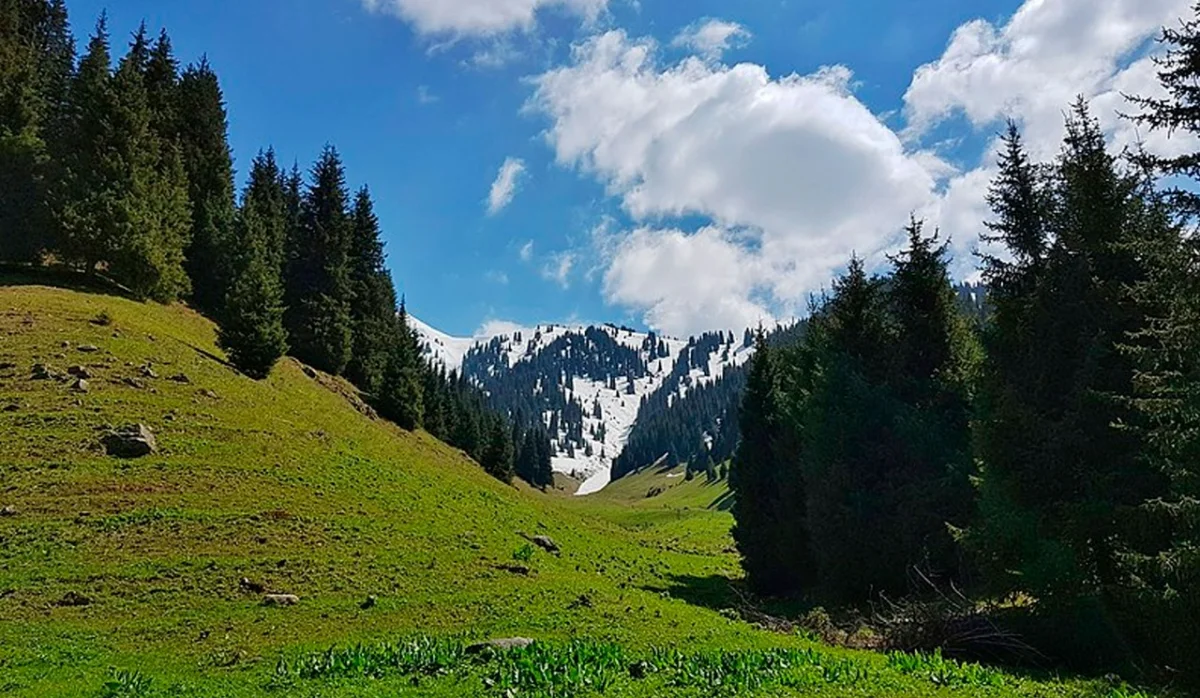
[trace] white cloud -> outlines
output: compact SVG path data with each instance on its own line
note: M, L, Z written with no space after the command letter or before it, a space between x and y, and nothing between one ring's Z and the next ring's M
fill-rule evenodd
M484 322L474 333L474 337L478 339L512 335L518 332L526 331L528 329L521 325L512 321L493 319Z
M520 248L519 255L520 259L524 262L529 262L533 259L534 245L534 240L529 240Z
M555 282L565 289L570 287L570 275L576 261L576 253L568 252L561 252L552 255L544 266L542 272L543 278Z
M514 198L519 187L522 176L527 170L523 160L516 158L508 157L501 167L496 178L491 186L487 204L488 215L495 215L508 206Z
M668 65L660 59L658 43L613 30L575 45L570 62L537 77L528 109L548 118L547 140L559 163L601 181L635 221L634 230L609 232L590 249L602 265L606 300L643 312L647 323L677 335L711 327L756 324L760 314L786 316L803 311L808 294L826 286L853 251L876 263L899 242L900 229L914 212L953 240L956 275L969 276L977 261L971 256L988 213L985 198L994 169L994 153L959 169L936 154L945 144L924 142L939 124L961 113L970 131L993 133L1004 116L1020 120L1036 157L1050 158L1058 151L1064 114L1078 93L1088 98L1116 148L1135 142L1139 134L1116 115L1128 110L1121 93L1152 94L1159 92L1146 44L1163 24L1189 14L1189 0L1030 0L1001 28L979 20L958 28L940 59L916 71L904 102L905 130L897 133L855 97L852 70L834 65L807 75L773 76L756 64L724 65L714 58L724 39L714 30L708 49L693 30L674 40L698 54ZM1180 151L1188 140L1155 135L1148 143L1154 150ZM709 222L698 231L675 230L670 219L698 215Z
M744 27L736 23L715 19L707 19L689 25L676 36L672 42L672 46L686 48L703 57L714 60L720 58L730 47L746 42L752 34Z
M751 299L759 288L761 279L770 277L762 268L764 261L743 248L725 232L715 227L708 227L690 235L678 230L638 229L621 242L604 277L604 291L608 301L645 309L645 323L677 336L687 336L714 329L741 329L761 323L768 325L773 323L774 317L765 307Z
M535 26L538 13L548 9L559 9L582 17L586 20L595 20L606 8L608 0L362 0L367 10L392 14L412 24L417 32L428 35L490 37L514 31L529 31Z
M926 167L932 156L919 159L906 151L899 138L850 93L851 72L843 67L828 67L811 75L771 78L763 67L747 64L728 67L691 57L673 65L659 66L655 41L635 40L615 30L575 46L572 64L538 76L530 107L551 117L548 138L559 161L601 179L635 219L649 223L665 217L697 214L711 219L714 231L692 235L681 232L634 232L614 261L626 262L605 278L610 300L646 310L647 321L668 332L685 333L714 321L755 323L764 305L751 299L752 291L769 296L785 311L804 302L854 250L868 255L883 248L912 211L930 201L936 180ZM703 270L693 274L692 287L671 282L671 254L698 249L726 258L717 264L753 269L757 283L728 283L721 292L739 295L722 301L719 315L694 297L705 280ZM619 254L632 248L651 262L634 264ZM751 235L718 234L717 229L754 231Z
M952 116L962 114L975 129L989 128L1005 117L1021 122L1029 147L1036 158L1050 158L1057 152L1063 133L1063 114L1080 94L1090 100L1095 113L1116 149L1137 142L1136 127L1119 117L1119 112L1129 110L1121 92L1159 93L1153 63L1145 54L1146 42L1164 26L1190 14L1190 0L1027 0L1006 25L1000 26L979 19L956 29L940 59L917 69L904 98L909 137L918 137ZM1165 146L1165 137L1150 145Z
M507 285L510 280L506 272L496 270L492 270L485 273L485 279L493 283L501 285Z

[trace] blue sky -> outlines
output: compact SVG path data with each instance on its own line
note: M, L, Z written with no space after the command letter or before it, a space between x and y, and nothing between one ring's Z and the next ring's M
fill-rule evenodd
M487 322L610 321L682 334L790 315L855 251L880 264L909 212L921 214L953 238L959 276L968 275L990 167L989 146L1003 117L1022 121L1036 150L1049 157L1060 134L1062 110L1075 93L1090 97L1116 148L1134 137L1115 115L1120 93L1153 91L1146 41L1162 23L1186 13L1188 0L845 0L697 1L651 0L212 0L198 2L68 0L80 44L105 6L118 43L144 18L152 30L167 27L183 62L207 55L221 77L230 112L230 137L240 171L265 145L306 168L327 142L340 148L352 185L370 184L384 227L392 273L415 315L448 332L468 335ZM505 162L516 186L489 212L489 196Z

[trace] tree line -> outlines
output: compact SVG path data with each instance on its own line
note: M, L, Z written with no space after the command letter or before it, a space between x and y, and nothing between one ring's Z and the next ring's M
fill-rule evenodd
M262 380L284 354L356 384L383 416L410 430L421 427L469 453L497 478L510 482L524 449L507 416L488 409L473 384L427 366L387 268L381 229L368 188L350 191L338 150L328 145L308 173L281 167L273 150L262 150L252 161L244 189L236 195L225 104L217 74L205 59L181 68L166 30L152 38L144 24L133 34L125 54L114 64L107 18L102 14L82 54L77 57L64 0L0 0L0 262L32 265L59 264L117 284L136 298L167 303L184 300L219 323L218 340L233 365L245 375Z
M1082 99L1069 112L1061 152L1051 163L1032 160L1016 124L1007 129L988 199L991 211L986 237L999 251L980 256L987 298L976 318L960 310L948 277L946 246L914 220L887 276L871 277L857 258L815 306L802 341L788 348L772 348L759 336L740 413L741 440L729 476L737 496L735 536L751 585L767 594L803 593L853 603L911 591L915 570L936 583L964 585L991 599L1033 599L1033 614L1072 628L1079 638L1197 681L1200 637L1200 339L1200 245L1194 231L1200 206L1194 185L1196 153L1163 159L1139 150L1117 157L1108 152L1101 128ZM1200 22L1193 20L1165 33L1160 76L1170 98L1134 100L1142 112L1131 117L1151 131L1199 132Z

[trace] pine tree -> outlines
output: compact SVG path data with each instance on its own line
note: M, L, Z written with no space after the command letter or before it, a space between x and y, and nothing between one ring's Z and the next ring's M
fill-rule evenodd
M513 447L510 431L503 419L493 415L488 421L486 444L483 449L481 464L486 472L505 483L511 483L513 475Z
M192 302L197 308L219 317L232 270L231 235L235 212L232 156L227 137L227 117L218 77L203 58L199 64L188 66L181 76L175 89L177 109L175 113L159 113L158 120L175 123L189 185L188 196L192 207L190 244L187 250L187 269L193 281ZM268 266L282 269L283 237L268 242L267 250L274 257Z
M0 261L36 262L54 244L52 212L48 205L48 186L52 171L52 159L61 131L60 119L65 109L66 90L73 69L74 45L67 26L67 12L62 0L1 0L0 5Z
M80 263L85 271L92 274L99 262L106 258L112 236L106 225L117 214L118 196L113 184L122 176L121 165L110 156L115 135L108 115L114 110L114 90L111 68L110 43L106 15L101 15L68 89L66 123L62 129L63 137L57 148L58 158L51 196L60 231L59 249L68 260Z
M378 400L378 408L383 415L410 431L421 427L424 417L423 372L416 336L408 324L406 308L402 302L400 311L394 322L391 345Z
M793 508L799 500L787 501L791 487L784 487L789 478L786 462L781 456L786 440L775 357L760 329L756 338L755 351L742 401L740 418L741 440L732 464L730 487L735 494L733 513L736 521L733 534L749 580L755 589L763 593L774 594L791 592L803 585L803 561L790 555L787 551L804 549L805 530L788 524L799 523Z
M253 378L265 378L278 360L287 350L286 333L283 326L282 279L277 253L271 248L280 240L286 225L284 194L273 152L268 151L255 158L237 218L230 253L232 258L230 285L222 306L224 319L219 331L219 341L239 370Z
M328 373L338 375L346 368L352 353L351 287L349 257L351 222L347 213L348 194L346 190L344 169L335 148L327 147L312 170L312 183L304 198L298 227L292 231L294 237L289 246L294 253L289 262L285 279L285 321L293 354L302 361Z
M347 377L368 395L375 395L380 391L386 368L390 336L395 324L396 296L392 280L385 266L385 255L378 222L368 190L364 187L357 194L351 214L350 275L354 300L351 306L351 318L353 325L353 345L352 356L346 370Z

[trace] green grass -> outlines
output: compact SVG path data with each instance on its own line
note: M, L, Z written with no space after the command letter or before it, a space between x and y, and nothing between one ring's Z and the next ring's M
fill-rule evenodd
M1119 696L1108 683L1002 677L1001 685L940 684L890 657L825 648L804 639L760 632L722 610L730 578L740 575L730 539L724 486L642 472L595 497L579 499L498 484L462 455L422 433L409 434L360 413L343 382L308 378L297 363L285 360L263 383L245 379L224 364L211 323L184 308L139 304L117 297L32 286L0 286L0 365L16 364L0 371L0 507L13 506L16 516L0 517L0 694L24 696L397 696L521 695L708 696L714 680L730 695L872 695ZM106 428L141 422L155 430L161 453L132 462L106 457L98 443ZM40 361L60 371L83 364L94 374L88 394L75 394L65 382L30 380L30 368ZM506 635L534 637L539 644L509 654L467 657L463 645ZM244 577L275 592L299 595L297 606L272 609L238 583ZM525 535L549 534L564 551L557 557L528 546ZM70 592L86 597L87 605L61 604ZM516 559L531 570L528 575L508 571ZM646 491L661 484L668 491L647 500ZM140 377L148 362L159 378Z

